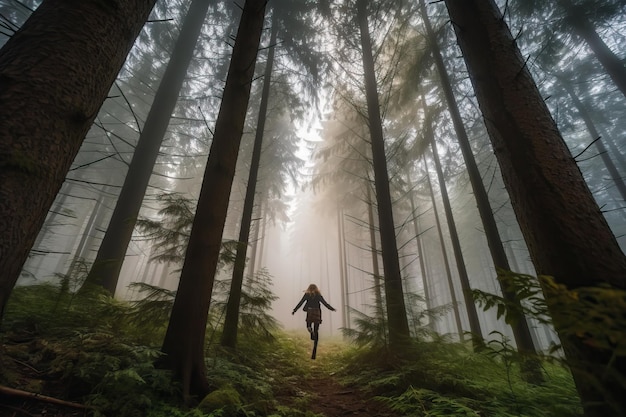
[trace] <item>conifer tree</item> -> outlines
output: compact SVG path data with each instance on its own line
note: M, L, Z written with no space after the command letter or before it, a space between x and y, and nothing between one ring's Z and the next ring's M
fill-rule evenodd
M0 51L0 271L0 316L41 227L86 134L106 97L134 42L154 6L155 0L123 0L112 2L89 0L77 2L64 2L45 0L24 24L7 42Z

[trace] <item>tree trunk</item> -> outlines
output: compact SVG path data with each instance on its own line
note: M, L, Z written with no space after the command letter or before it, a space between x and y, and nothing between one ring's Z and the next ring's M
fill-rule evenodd
M274 50L277 34L277 20L274 12L272 22L271 36L263 82L263 88L257 123L251 163L245 197L238 241L229 296L226 309L224 325L220 344L225 347L235 348L237 339L240 305L250 231L258 176L267 111L270 93L271 79L274 57Z
M501 269L509 272L510 267L502 241L500 237L489 199L468 138L452 88L448 74L443 61L442 55L428 16L424 0L420 0L420 6L430 45L441 82L442 87L462 154L465 162L472 188L492 259L496 270ZM510 323L518 350L524 355L535 356L536 352L534 344L526 318L522 315L514 323ZM536 361L528 361L524 367L523 375L526 380L539 383L543 381L543 377L539 365ZM510 291L498 280L499 286L504 298L510 303L518 305L521 312L521 305L514 292Z
M125 180L94 263L85 281L83 288L89 288L95 285L104 287L110 294L114 295L122 266L150 178L167 128L181 88L207 13L211 0L193 0L186 15L166 69L157 91L133 155Z
M626 98L626 66L623 61L614 53L610 49L597 33L593 25L585 15L587 11L579 6L574 6L568 1L560 1L567 12L567 21L572 24L574 32L583 39L592 51L607 73L621 92Z
M99 0L63 1L45 0L19 30L11 37L0 51L0 269L0 316L36 237L90 126L107 95L135 39L149 15L156 0L121 0L114 2L104 2Z
M553 276L556 282L572 289L606 284L626 290L626 259L560 134L527 68L519 50L495 2L482 0L445 0L448 9L503 176L512 204L538 274ZM564 323L555 320L554 325L561 338L587 416L626 415L626 398L623 385L618 379L626 377L626 364L623 357L614 357L613 352L586 344L574 335L564 333ZM554 296L546 290L546 300L550 306Z
M434 162L438 180L447 223L456 264L464 300L474 347L477 348L482 345L482 333L474 301L471 295L471 287L464 259L456 226L454 219L441 166L436 146L433 135L430 140ZM450 289L454 288L450 281Z
M344 247L345 236L343 226L343 210L338 206L337 210L338 226L338 248L339 260L340 282L340 286L342 305L342 328L350 328L350 321L348 312L349 308L347 299L346 286L347 272Z
M257 269L256 265L260 234L261 224L264 215L263 210L264 199L262 197L258 206L256 224L254 228L254 234L252 240L252 250L248 264L248 279L253 280Z
M245 4L236 38L220 109L216 122L215 130L201 189L177 292L162 349L164 356L158 365L173 371L174 377L182 382L183 395L187 401L190 395L201 399L209 391L204 360L204 343L207 319L234 174L249 99L250 91L265 13L265 1L248 0Z
M376 310L377 314L383 314L382 292L381 289L381 277L378 259L378 252L374 219L374 212L369 181L365 184L366 190L366 200L368 215L368 227L370 238L370 248L372 259L372 272L374 283L374 289ZM383 322L385 324L384 315L381 317Z
M426 177L431 198L436 227L440 242L442 256L449 290L451 299L457 332L461 341L464 341L464 333L461 321L459 309L459 304L456 295L452 278L449 260L443 234L433 188L429 172L428 164L425 156L424 155L423 160L426 172Z
M367 0L357 0L357 17L359 25L363 60L365 87L372 151L375 185L379 219L384 276L386 303L388 319L390 348L397 351L408 342L410 335L403 293L401 272L399 262L388 176L383 133L378 97L377 86L371 42L367 17Z
M416 215L417 207L415 201L415 196L411 189L409 196L412 216L412 220L417 248L417 253L419 260L420 269L423 285L426 308L428 310L432 309L431 292L429 288L428 277L426 271L424 251L422 244L418 218ZM429 318L428 326L433 331L435 331L435 323L433 319ZM410 186L412 184L410 174L407 169L407 182ZM432 195L432 188L431 193ZM433 203L434 205L434 198ZM447 255L446 260L447 262Z

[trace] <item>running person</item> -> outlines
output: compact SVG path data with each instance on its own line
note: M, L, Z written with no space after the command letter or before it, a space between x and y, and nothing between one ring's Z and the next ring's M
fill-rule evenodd
M306 323L307 329L311 334L311 340L316 340L318 335L319 326L322 322L320 303L333 312L337 310L327 303L321 294L318 288L315 284L310 284L302 298L293 310L292 315L296 312L301 305L305 303L303 310L307 312Z

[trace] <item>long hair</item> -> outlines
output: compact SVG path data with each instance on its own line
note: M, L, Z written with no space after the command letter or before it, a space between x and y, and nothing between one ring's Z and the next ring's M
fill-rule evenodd
M321 295L320 291L316 285L314 284L310 284L305 292L306 293L312 295Z

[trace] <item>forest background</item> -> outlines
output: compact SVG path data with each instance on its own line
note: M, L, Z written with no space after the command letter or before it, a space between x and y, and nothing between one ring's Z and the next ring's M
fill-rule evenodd
M369 149L373 107L367 96L362 15L368 16L373 67L386 154L389 195L398 266L406 309L438 311L438 317L405 326L427 325L437 333L459 340L467 330L487 337L493 331L518 342L516 332L496 310L484 311L467 297L468 289L500 294L496 270L497 262L479 197L484 194L509 268L523 274L538 275L515 214L465 64L444 4L422 2L355 2L283 4L277 1L268 3L251 90L223 233L222 257L216 265L214 305L229 305L240 242L245 240L246 280L271 279L272 315L288 328L302 327L303 317L289 314L309 283L317 283L338 314L324 313L323 336L338 335L340 328L353 329L361 318L377 315L394 288L386 286L383 269L392 269L384 253L379 180L374 178L375 152ZM144 297L135 282L176 291L206 162L214 137L239 20L240 9L228 2L157 1L85 138L19 273L18 287L48 282L65 282L73 292L87 291L90 284L101 285L117 298L132 301ZM536 2L501 2L497 3L546 104L622 253L626 242L624 160L624 58L619 56L624 39L624 6L620 1L557 1L552 9ZM7 41L39 5L38 1L2 1L3 41ZM550 324L528 316L529 336L535 349L546 353L559 339ZM248 206L249 237L241 238L251 180L250 171L259 132L263 138L252 206ZM141 177L130 170L141 157L145 179L124 192L125 182ZM606 64L597 48L599 41L613 58L613 64ZM99 274L96 266L110 269L112 258L118 259L117 271ZM137 213L119 207L133 196ZM119 232L112 232L116 209L130 211L118 215ZM150 152L140 144L143 137L153 142ZM186 30L196 17L196 32ZM105 250L123 251L117 257ZM123 221L137 217L137 225ZM589 26L600 38L589 36Z

